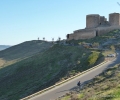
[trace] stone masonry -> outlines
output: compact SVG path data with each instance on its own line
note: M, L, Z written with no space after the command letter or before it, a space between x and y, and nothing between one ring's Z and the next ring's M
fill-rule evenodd
M116 25L120 25L120 14L118 13L112 13L110 14L109 15L109 22L110 24L115 26Z
M118 13L112 13L110 14L109 15L109 21L107 21L107 19L103 16L98 15L100 14L91 14L86 16L86 27L85 29L81 29L73 31L73 33L69 34L67 34L67 40L72 40L72 39L76 40L81 39L86 39L93 38L93 37L101 35L111 31L115 29L120 29L120 14Z
M99 21L100 17L98 14L93 14L91 15L87 15L86 18L86 28L94 28L98 26L99 26L100 20Z

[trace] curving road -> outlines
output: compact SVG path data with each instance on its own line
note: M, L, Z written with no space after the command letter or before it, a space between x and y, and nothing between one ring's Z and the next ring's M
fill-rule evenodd
M63 95L71 90L76 87L77 82L80 80L82 84L83 83L84 83L92 79L97 75L99 74L107 68L113 66L118 63L120 63L120 59L119 61L120 57L120 52L116 52L118 53L118 55L114 60L110 61L109 61L106 63L97 68L94 69L76 78L71 80L70 81L65 83L50 90L49 90L46 92L36 96L28 100L54 100L59 97Z

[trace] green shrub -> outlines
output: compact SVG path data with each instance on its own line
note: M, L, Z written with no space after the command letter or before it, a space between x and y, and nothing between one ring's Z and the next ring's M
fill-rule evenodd
M88 61L89 65L89 66L94 65L97 60L99 57L99 52L94 52L96 51L92 52L92 54L90 54L87 61Z

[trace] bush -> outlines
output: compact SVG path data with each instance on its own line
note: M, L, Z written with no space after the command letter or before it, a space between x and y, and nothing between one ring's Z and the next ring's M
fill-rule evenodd
M115 51L115 49L114 45L111 45L110 47L112 51Z
M89 66L94 65L97 60L99 57L99 52L94 52L96 51L92 52L92 54L90 54L87 61L88 61L89 65Z

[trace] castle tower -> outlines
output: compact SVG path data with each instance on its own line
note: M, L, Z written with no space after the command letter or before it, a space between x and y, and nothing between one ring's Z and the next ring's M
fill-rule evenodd
M100 22L100 15L98 14L89 14L91 15L87 15L86 18L86 28L97 28L95 27L99 26Z
M114 24L114 26L119 25L120 25L120 14L118 13L113 13L109 14L109 21L110 25L112 25L113 26Z
M100 16L100 23L99 24L101 25L106 23L104 22L108 20L104 17L104 16Z

